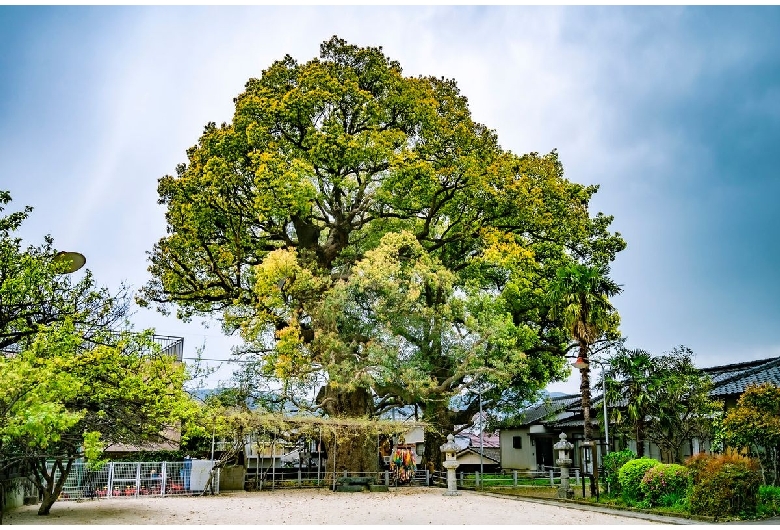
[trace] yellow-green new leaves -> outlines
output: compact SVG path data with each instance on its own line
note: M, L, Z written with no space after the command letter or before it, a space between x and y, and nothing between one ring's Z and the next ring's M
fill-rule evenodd
M80 448L90 449L90 458L97 458L101 443L137 443L158 438L165 425L175 425L186 411L189 401L183 390L184 367L168 356L159 355L148 335L128 335L117 340L107 333L102 338L108 344L90 345L72 322L66 321L40 330L32 344L11 356L0 358L0 447L17 453L68 455L78 455Z
M319 397L339 406L328 411L339 415L376 413L369 399L415 404L435 417L449 405L448 400L478 379L493 385L485 403L516 403L562 374L568 334L561 319L552 314L546 293L559 267L572 261L607 264L624 245L619 235L608 232L610 218L588 215L588 202L597 189L566 181L557 153L517 155L500 148L495 132L473 120L467 102L454 81L432 77L409 77L378 48L359 48L335 37L322 44L320 57L301 63L288 56L272 64L236 98L232 122L220 126L209 124L175 175L160 179L160 200L167 208L168 234L153 248L151 271L153 278L141 294L145 302L176 306L183 318L196 313L221 318L227 331L241 330L248 352L259 362L247 371L291 382L327 381L330 392ZM357 392L356 407L347 406L350 391ZM462 407L463 423L470 421L469 407Z

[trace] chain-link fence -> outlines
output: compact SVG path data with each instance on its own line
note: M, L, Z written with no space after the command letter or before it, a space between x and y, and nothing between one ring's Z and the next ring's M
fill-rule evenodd
M179 462L111 462L97 469L91 469L83 463L75 463L67 478L59 500L72 500L102 498L124 498L144 496L158 496L187 495L201 492L205 489L212 466L212 461L195 461ZM209 489L215 493L219 493L219 469L215 469L215 474ZM55 480L59 475L59 471L55 471Z

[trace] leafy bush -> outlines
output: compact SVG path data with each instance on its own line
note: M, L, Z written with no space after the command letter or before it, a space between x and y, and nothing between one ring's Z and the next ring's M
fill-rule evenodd
M641 488L641 482L646 472L651 468L661 464L659 461L649 458L640 458L627 461L620 469L618 476L621 489L621 494L624 500L629 504L637 503L643 501L643 496Z
M762 517L767 517L780 515L780 487L775 486L761 485L758 491L758 499L757 514Z
M689 496L691 513L709 515L720 517L726 515L753 515L756 511L759 487L761 482L758 462L754 459L732 452L704 457L698 456L690 461L689 469L691 473L692 485Z
M637 458L637 454L629 449L625 449L620 451L609 453L603 456L603 463L605 476L605 480L609 487L610 493L615 494L620 494L620 486L618 474L621 467L627 462Z
M644 500L648 502L650 506L659 506L670 507L680 503L686 496L689 471L687 467L677 464L659 464L648 469L641 480L640 489Z

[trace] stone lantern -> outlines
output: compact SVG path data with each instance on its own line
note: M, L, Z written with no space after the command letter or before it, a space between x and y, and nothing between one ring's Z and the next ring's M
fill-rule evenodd
M555 463L561 468L561 484L558 490L557 498L573 499L573 490L570 486L569 475L569 469L572 463L569 453L573 448L573 444L567 441L567 437L565 433L561 433L559 436L560 441L552 446L558 453L558 458Z
M459 494L457 491L456 469L459 465L456 458L456 454L459 448L454 442L454 436L450 433L447 437L447 442L440 447L441 452L445 455L445 459L443 465L447 470L447 490L444 495L454 496Z

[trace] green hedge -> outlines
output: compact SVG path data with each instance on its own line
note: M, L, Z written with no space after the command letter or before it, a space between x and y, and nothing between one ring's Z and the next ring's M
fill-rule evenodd
M622 497L625 502L629 504L634 504L643 501L643 494L641 488L641 482L646 472L651 468L661 464L657 460L649 458L641 458L628 461L621 467L618 474Z
M652 506L670 507L684 505L686 501L686 491L688 487L689 471L686 467L678 464L659 464L648 469L642 479L640 485L643 500Z
M780 515L780 487L765 485L760 485L758 492L758 496L757 515L764 517L768 517Z

